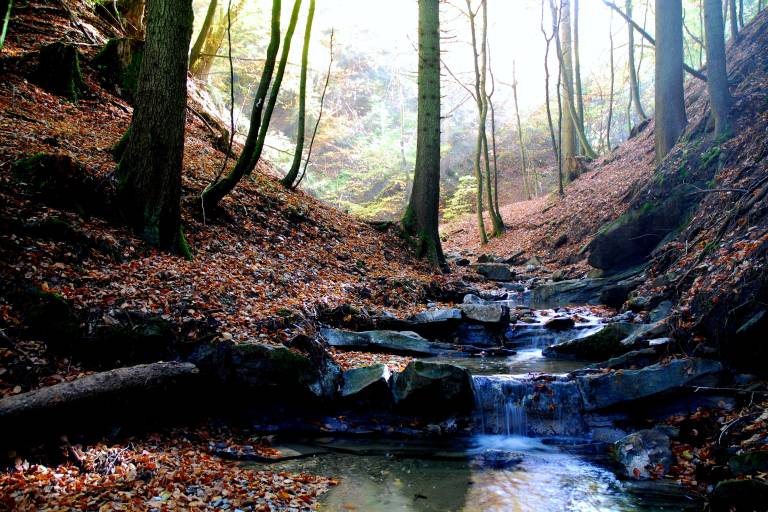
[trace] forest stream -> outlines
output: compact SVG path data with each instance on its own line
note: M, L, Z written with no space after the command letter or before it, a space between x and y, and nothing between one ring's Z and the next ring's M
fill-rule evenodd
M341 479L340 484L321 499L321 510L394 511L615 511L694 510L701 509L702 501L674 483L662 481L628 481L617 479L606 452L607 443L599 440L581 418L581 411L569 409L573 401L567 384L557 388L559 380L584 367L585 363L575 360L544 357L541 348L596 332L603 326L598 316L584 315L574 328L559 332L545 329L543 321L557 314L555 310L532 310L536 323L511 325L517 353L506 357L435 357L427 360L465 367L472 373L475 393L475 407L472 435L451 440L330 437L296 440L315 455L273 464L256 464L256 468L317 474ZM523 402L542 381L553 391L548 391L561 413L550 419L530 417Z

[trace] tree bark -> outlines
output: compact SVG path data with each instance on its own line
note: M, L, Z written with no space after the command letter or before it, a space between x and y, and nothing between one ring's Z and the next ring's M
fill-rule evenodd
M655 122L655 136L656 159L659 164L676 143L684 130L687 123L684 100L683 75L683 40L682 17L682 0L655 0L656 51L655 74L655 103L656 107Z
M200 55L205 44L211 32L211 28L217 11L217 0L210 0L208 8L199 34L194 43L190 52L189 63L189 68L194 69L200 58Z
M440 46L439 19L439 0L419 0L419 23L418 46L419 58L418 81L417 135L416 159L412 193L402 221L404 231L410 236L415 238L417 254L444 268L446 264L438 231L440 182Z
M191 0L152 0L149 6L146 44L136 94L136 103L124 153L119 163L120 188L123 210L129 222L147 242L165 249L178 251L189 257L188 248L181 232L180 198L181 192L181 178L186 114L188 50L191 36L193 15Z
M540 29L545 40L545 54L544 59L545 81L545 103L548 125L553 152L557 164L558 174L559 194L563 196L562 181L562 172L560 162L560 153L558 143L558 137L555 133L550 103L550 85L549 56L550 48L552 39L556 37L558 30L558 21L552 0L550 0L550 8L552 16L552 36L548 35L544 26L544 2L542 2L541 11ZM559 89L559 79L558 81L558 91ZM558 111L559 109L559 99L558 101Z
M630 94L631 102L634 107L635 112L641 122L648 118L643 109L640 94L640 87L635 64L634 33L634 28L632 23L628 22L628 62L630 89ZM632 0L626 0L626 8L628 17L631 19L632 15Z
M513 62L513 77L512 88L518 135L519 154L521 170L521 176L523 177L525 192L528 200L531 200L531 191L528 179L525 149L523 141L521 121L519 113L517 90L517 83L514 60ZM548 83L549 78L547 69L545 80Z
M243 149L240 156L232 170L222 179L212 183L202 192L202 201L204 210L208 212L212 211L226 195L232 191L246 173L256 146L261 124L264 105L270 86L280 44L280 22L281 0L273 0L271 18L271 35L263 70L252 108L249 129Z
M474 165L474 172L477 184L476 205L478 225L480 233L481 244L486 244L488 240L483 217L483 184L484 178L481 166L481 157L483 149L483 133L485 129L485 124L483 118L484 93L480 83L481 79L481 72L478 60L479 56L478 52L476 31L475 26L475 18L470 0L466 0L467 12L470 21L475 79L475 99L478 111L478 128L476 141ZM489 203L489 211L492 211L492 205ZM492 212L490 217L493 218Z
M718 137L727 136L730 131L729 114L732 101L728 85L725 45L722 14L720 0L704 0L705 35L708 79L707 84L712 110L715 120L715 132Z
M611 152L613 147L611 143L611 131L613 116L614 99L615 89L615 74L614 51L614 39L612 29L613 16L611 16L611 21L609 25L609 41L610 49L609 47L610 59L610 80L609 103L606 132L606 140L607 152Z
M147 6L145 0L118 0L118 10L122 19L128 22L131 34L135 37L140 38L144 33L145 11Z
M300 75L299 100L298 124L296 145L292 164L286 176L281 180L281 184L287 188L293 188L293 183L297 179L302 160L304 143L305 130L307 75L309 45L311 37L311 32L315 9L315 0L310 0L309 10L305 28Z

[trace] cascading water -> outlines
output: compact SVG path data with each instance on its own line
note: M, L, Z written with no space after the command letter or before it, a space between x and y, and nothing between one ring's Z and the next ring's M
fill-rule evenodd
M473 376L475 399L475 428L478 433L504 435L541 436L584 436L587 432L581 413L581 397L575 383L569 380L551 377L539 378L522 378L505 375Z

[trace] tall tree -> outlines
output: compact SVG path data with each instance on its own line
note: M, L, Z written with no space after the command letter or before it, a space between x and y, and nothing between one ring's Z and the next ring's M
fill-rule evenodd
M725 43L722 12L720 0L704 0L704 14L708 81L707 85L715 121L715 132L717 136L727 136L730 131L729 113L731 105L731 96L729 91L726 62Z
M180 198L186 112L188 51L192 31L193 13L191 0L152 0L148 6L147 34L143 60L140 68L134 111L125 149L119 165L121 206L128 220L147 242L165 249L176 250L188 255L188 249L181 230Z
M307 78L308 57L312 26L315 10L315 0L310 0L308 16L306 21L302 54L300 77L297 140L292 164L288 172L281 182L286 188L293 188L293 185L298 176L303 154L305 130Z
M224 10L219 8L215 17L208 35L205 39L199 56L196 61L190 61L190 71L192 75L201 80L207 79L215 58L223 43L225 37L227 33L230 22L234 23L238 17L244 5L246 0L236 0Z
M560 117L560 96L558 91L557 97L558 99L558 135L555 132L550 103L550 87L549 54L552 40L556 38L559 30L559 11L555 5L554 0L549 0L552 25L552 32L550 36L547 32L544 23L544 2L542 1L541 8L540 29L545 40L544 71L545 69L545 103L550 139L555 159L557 163L558 179L558 191L561 196L564 194L563 186L561 153L559 149ZM558 71L558 82L557 89L559 92L559 78L560 74Z
M515 63L513 60L513 66L512 87L518 136L519 155L521 170L521 175L523 179L524 187L524 193L529 201L532 197L531 185L529 182L527 167L527 159L523 140L521 120L519 112L518 103L517 86L516 69ZM548 83L548 75L546 80Z
M609 100L608 113L606 127L606 149L609 153L612 151L613 147L611 143L611 132L613 117L615 86L615 73L614 50L613 21L613 14L612 12L609 24L609 43L610 65L610 81Z
M128 27L126 27L130 33L137 37L141 37L144 33L145 13L147 9L147 4L146 0L118 0L117 5L120 16L122 21L127 22Z
M728 0L729 2L730 20L731 34L734 40L738 38L739 34L738 15L736 5L736 0Z
M572 42L571 33L571 13L570 0L560 0L560 34L557 40L558 55L562 76L561 90L562 104L564 105L566 122L562 124L561 151L561 159L567 165L577 153L577 136L575 132L575 125L569 111L574 110L573 77Z
M579 0L573 0L573 51L574 71L575 95L578 118L578 128L586 135L584 115L584 106L583 89L581 75L579 43L579 15L580 13Z
M640 121L646 120L647 116L643 109L641 100L639 80L637 75L637 71L635 63L635 57L634 28L631 22L628 22L628 63L630 91L630 100L634 108L636 114ZM627 15L631 20L633 7L632 0L626 0L625 6L627 11Z
M205 189L202 194L203 208L207 211L212 210L233 189L246 173L251 171L250 162L256 148L258 136L260 131L264 106L273 75L280 43L280 22L281 0L273 0L271 18L270 40L262 73L252 107L249 130L241 154L232 170L222 179L218 178Z
M656 59L655 64L655 136L656 160L660 163L676 143L685 128L687 121L684 102L683 73L683 40L682 17L682 0L655 0Z
M201 55L203 47L211 32L211 30L217 9L217 0L210 0L209 5L200 32L195 40L195 41L190 52L189 63L190 69L194 69Z
M419 0L419 19L418 50L419 56L418 79L417 135L416 159L412 193L402 222L404 231L416 241L417 254L442 267L446 266L438 231L439 213L440 169L440 46L439 19L439 0Z

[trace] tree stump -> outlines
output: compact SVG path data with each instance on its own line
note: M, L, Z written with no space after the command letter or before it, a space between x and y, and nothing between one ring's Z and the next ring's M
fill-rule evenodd
M114 38L109 40L92 62L98 71L102 82L106 86L114 89L120 97L133 105L138 79L138 75L144 52L144 42L133 38Z
M71 101L75 102L88 91L83 80L79 62L79 52L75 46L61 42L55 42L41 48L38 66L35 77L38 84L53 94L64 96Z

